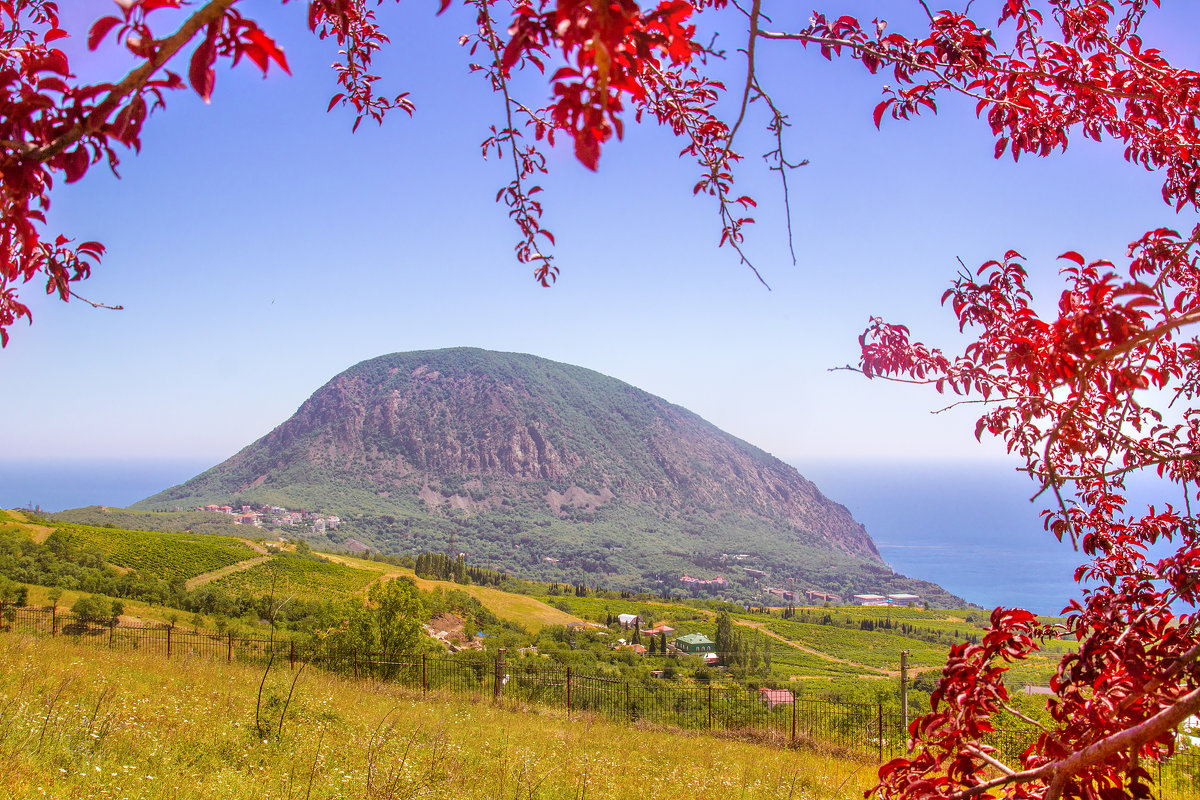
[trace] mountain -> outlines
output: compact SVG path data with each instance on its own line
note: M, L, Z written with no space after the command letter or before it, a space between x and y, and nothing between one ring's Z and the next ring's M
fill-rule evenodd
M790 466L676 405L608 376L529 355L457 348L392 354L362 362L331 379L275 430L201 475L140 502L135 508L162 510L211 503L270 504L337 514L346 521L328 536L336 546L350 538L384 552L466 551L471 561L525 575L628 589L684 589L679 577L726 578L734 595L758 594L761 584L835 591L942 591L892 574L862 525Z

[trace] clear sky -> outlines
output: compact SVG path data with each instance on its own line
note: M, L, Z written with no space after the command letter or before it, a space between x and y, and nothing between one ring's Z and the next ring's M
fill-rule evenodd
M783 458L982 458L998 455L998 445L975 443L971 414L930 415L941 404L934 393L827 370L856 360L857 337L872 314L907 323L925 340L960 347L953 318L937 301L963 261L972 267L1013 247L1028 255L1039 286L1054 286L1055 255L1068 249L1119 260L1129 239L1159 224L1190 228L1159 199L1160 178L1122 163L1119 149L1078 140L1067 153L1040 160L993 161L991 134L967 104L949 100L939 116L874 128L870 114L888 77L873 77L848 60L831 64L793 44L769 45L760 50L760 75L791 116L790 155L813 162L792 175L797 266L788 257L778 184L757 156L768 148L760 116L753 115L737 148L747 155L740 186L761 203L747 248L772 289L768 292L728 251L720 250L715 206L690 192L698 169L674 156L682 145L654 126L628 126L625 141L605 149L597 175L576 164L566 142L554 151L544 197L563 275L553 289L540 288L512 255L515 232L493 195L510 177L502 164L480 161L478 143L502 114L499 98L465 68L469 58L455 40L471 26L462 8L435 18L433 2L384 5L379 14L394 43L377 62L386 92L410 90L418 110L351 133L349 116L324 110L332 92L332 46L306 34L304 3L247 5L286 49L294 74L262 77L248 65L220 70L212 105L180 91L145 125L142 155L128 154L118 181L97 168L78 184L56 188L51 223L71 237L104 241L110 253L80 293L127 309L114 313L43 298L38 284L24 287L34 325L18 324L0 358L0 458L224 458L285 420L317 387L351 364L389 352L465 345L524 352L595 369L656 393ZM1179 64L1197 68L1200 4L1174 2L1145 30ZM128 65L110 41L77 68L116 80ZM829 11L874 15L909 3L829 3ZM737 30L720 41L730 52L729 83L737 84ZM790 0L774 21L778 29L804 24ZM89 20L105 12L103 2L70 9ZM525 97L540 101L545 90L531 80Z

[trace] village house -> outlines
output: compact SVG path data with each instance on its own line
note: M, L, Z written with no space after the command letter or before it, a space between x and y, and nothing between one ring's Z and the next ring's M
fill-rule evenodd
M827 602L831 604L836 604L840 603L840 597L835 594L814 590L806 590L804 593L805 598L811 603L823 603Z
M707 580L697 579L686 574L681 577L679 582L690 588L708 588L712 587L719 588L727 587L728 581L721 576Z
M639 622L639 615L624 613L622 614L618 614L616 619L620 626L627 629L636 626Z
M693 633L676 638L673 643L676 649L689 654L698 654L713 653L715 649L715 643L702 634L698 633Z
M871 594L857 594L852 597L859 605L866 606L885 606L889 604L887 597L881 595Z

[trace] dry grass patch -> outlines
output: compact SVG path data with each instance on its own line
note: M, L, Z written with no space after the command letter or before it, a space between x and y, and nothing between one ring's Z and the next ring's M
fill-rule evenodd
M568 719L562 712L531 708L519 712L494 706L487 699L415 693L393 685L357 683L312 670L303 672L283 713L293 674L284 666L268 675L256 726L256 697L262 670L210 661L171 662L135 653L108 653L60 641L3 635L0 644L0 772L0 787L7 798L126 798L391 798L440 797L471 800L562 798L630 800L659 796L715 796L753 800L818 800L859 796L874 775L873 765L832 756L770 748L687 733L644 731L591 718Z

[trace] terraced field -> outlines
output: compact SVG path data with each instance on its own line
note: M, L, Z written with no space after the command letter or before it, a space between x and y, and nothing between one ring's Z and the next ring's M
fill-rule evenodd
M162 533L121 530L86 526L65 525L58 528L77 546L98 551L112 565L168 580L186 579L254 557L256 553L244 543L233 538L183 533Z
M292 555L284 553L247 569L216 580L211 585L235 594L244 593L262 595L273 592L277 596L294 595L299 598L322 599L336 599L357 594L380 576L378 571L358 568L318 558Z
M918 640L881 631L865 632L855 629L796 622L765 616L761 621L762 626L788 640L844 661L884 671L898 670L901 651L908 649L913 667L936 666L944 663L948 648L929 644Z

